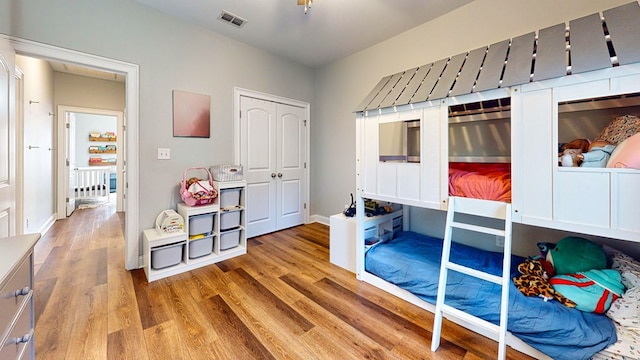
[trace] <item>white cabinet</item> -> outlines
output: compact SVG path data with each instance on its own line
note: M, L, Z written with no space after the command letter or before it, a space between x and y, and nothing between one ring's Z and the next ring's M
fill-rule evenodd
M246 254L247 248L245 230L245 181L230 181L228 182L214 182L214 186L218 191L218 196L211 205L189 206L183 203L178 204L177 211L183 218L185 222L185 231L171 234L160 234L155 228L143 231L144 269L149 282L205 266L237 256Z
M330 252L330 262L333 264L341 267L355 273L356 269L356 219L352 217L347 217L342 214L337 214L330 216L330 244L329 248Z
M355 217L351 218L347 217L342 214L338 214L330 216L330 262L355 273L357 269L357 261L358 257L357 244L357 221ZM365 249L381 241L385 241L393 238L394 234L403 230L403 212L401 208L388 214L364 218L363 232L364 236L364 245Z
M34 332L34 308L33 287L34 283L33 264L33 249L41 234L29 234L19 236L0 239L0 355L0 359L35 359L33 336Z

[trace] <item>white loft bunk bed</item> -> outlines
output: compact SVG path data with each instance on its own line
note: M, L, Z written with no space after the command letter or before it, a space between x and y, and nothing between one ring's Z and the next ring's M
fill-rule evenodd
M558 163L558 146L575 138L594 139L620 115L640 115L640 52L635 39L640 38L640 6L634 2L620 7L558 25L383 78L359 106L357 112L357 213L362 215L364 198L404 205L404 230L412 230L408 214L415 208L446 210L448 206L451 163L507 163L511 187L510 205L513 223L595 236L604 244L610 239L629 245L640 241L640 215L637 204L640 199L640 170L636 168L604 168L561 167ZM426 289L416 289L402 285L412 281L377 272L375 261L394 259L382 267L404 262L412 271L426 263L435 267L420 274L419 280L440 269L440 259L413 259L417 249L424 249L424 253L442 252L442 241L408 231L389 241L382 241L365 250L364 217L358 214L357 249L357 277L430 311L434 311L438 280L424 281ZM584 358L613 356L613 347L624 347L623 328L605 316L568 309L553 309L569 314L547 334L559 337L574 330L568 323L592 324L611 333L600 338L585 338L584 343L550 344L542 332L526 335L530 329L520 328L511 322L528 320L523 309L541 305L516 291L510 291L509 310L510 319L507 343L513 348L538 358ZM401 157L383 157L381 139L388 132L385 123L420 123L419 161L403 161ZM495 340L496 336L462 317L453 315L449 319ZM484 103L499 101L498 111L485 111ZM474 253L473 258L490 258L492 253ZM409 155L404 145L396 145L400 155ZM403 245L412 250L402 253ZM524 259L515 257L513 265Z

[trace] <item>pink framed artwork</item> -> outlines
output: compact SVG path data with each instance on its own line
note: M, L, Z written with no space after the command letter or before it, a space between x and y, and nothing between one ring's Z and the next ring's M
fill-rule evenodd
M195 137L210 138L210 95L197 94L178 90L173 90L173 137Z

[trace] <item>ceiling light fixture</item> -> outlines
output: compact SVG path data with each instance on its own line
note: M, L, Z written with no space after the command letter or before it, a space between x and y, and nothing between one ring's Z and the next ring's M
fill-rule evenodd
M307 14L309 9L311 8L313 0L297 0L297 5L304 5L304 11L305 15Z

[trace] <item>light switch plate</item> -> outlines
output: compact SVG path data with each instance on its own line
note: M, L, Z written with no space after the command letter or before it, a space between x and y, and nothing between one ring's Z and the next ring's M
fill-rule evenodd
M162 160L169 160L170 158L170 149L168 148L158 148L158 152L157 159Z

